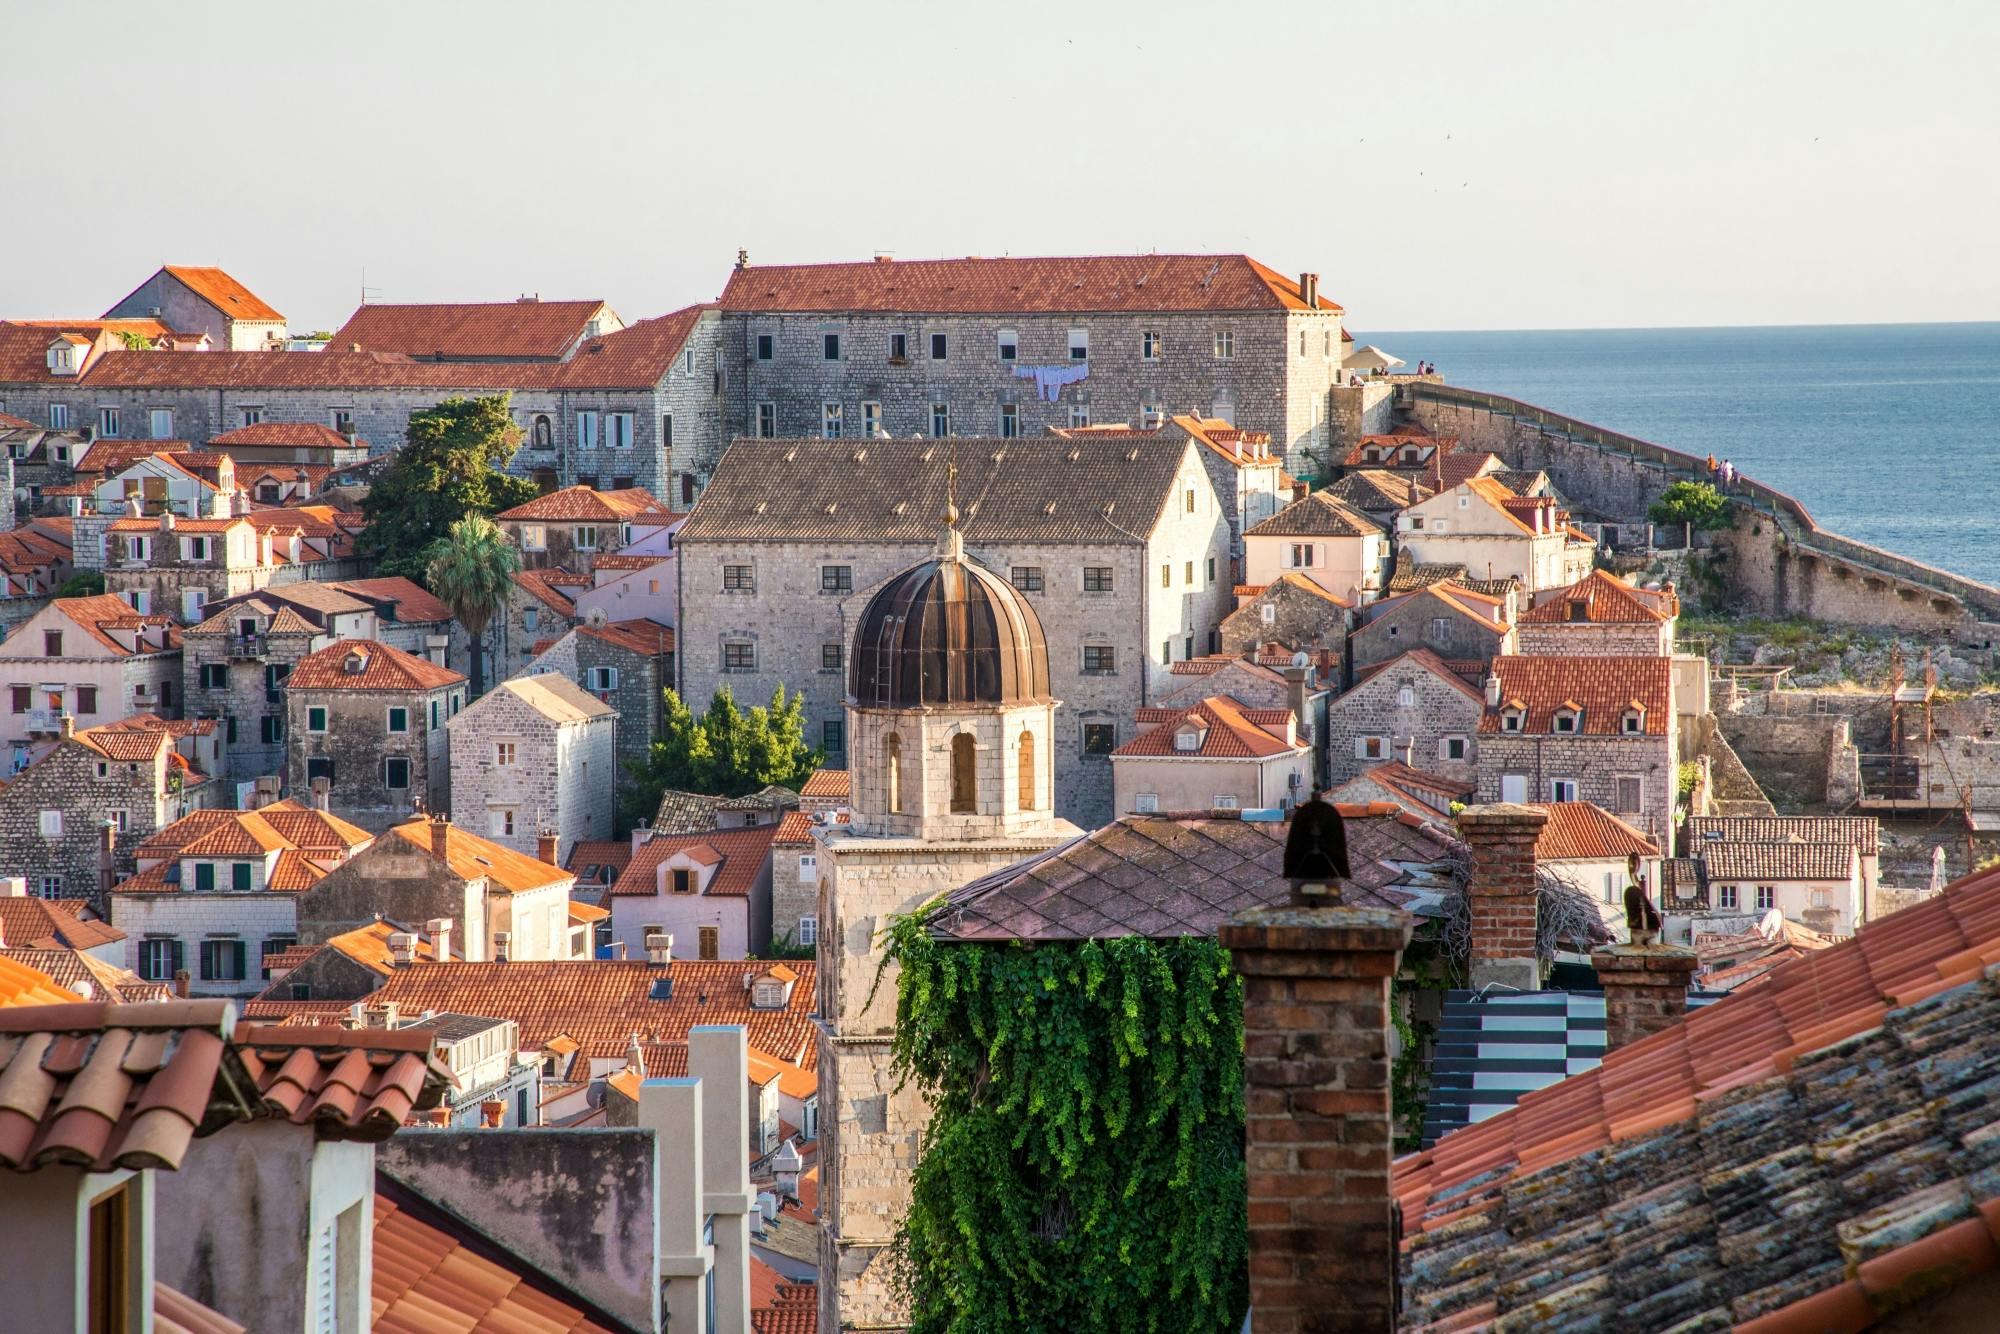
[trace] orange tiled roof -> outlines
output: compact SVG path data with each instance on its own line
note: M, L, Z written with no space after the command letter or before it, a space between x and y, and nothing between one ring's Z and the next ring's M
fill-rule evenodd
M388 938L393 934L403 933L414 936L414 956L417 961L438 961L434 939L423 933L408 930L393 922L379 919L363 927L328 938L324 946L383 976L389 975L396 966Z
M573 845L567 866L577 876L580 884L586 882L586 873L592 868L598 868L598 874L589 876L587 883L593 885L609 884L629 863L632 856L630 840L579 840ZM610 868L610 880L603 879L603 868Z
M675 629L646 618L636 618L594 626L586 624L576 627L578 632L624 648L641 656L652 657L674 652L676 636Z
M74 1004L77 998L75 993L66 991L47 973L28 964L8 957L6 952L0 952L0 1012L10 1008Z
M1659 624L1675 613L1673 595L1638 589L1607 571L1594 570L1581 580L1560 592L1552 594L1518 617L1520 624L1564 624L1580 619L1591 623ZM1580 609L1583 614L1579 619L1572 609Z
M80 597L54 599L50 605L102 646L119 656L133 656L132 652L106 633L102 626L136 622L146 625L168 625L172 619L163 615L137 616L130 605L114 594L107 593ZM160 652L164 649L148 649L147 652Z
M733 829L721 829L686 835L656 835L636 851L610 891L613 896L651 896L657 893L657 868L676 854L683 852L702 865L721 865L702 892L706 896L735 897L747 895L768 861L770 846L779 826L769 824Z
M1236 590L1239 596L1257 597L1280 585L1296 588L1342 609L1351 609L1352 604L1322 586L1308 576L1297 572L1287 572L1282 574L1270 584L1258 587L1241 586Z
M1270 432L1243 430L1220 418L1203 418L1190 415L1176 415L1170 420L1191 438L1228 462L1239 467L1263 464L1275 464L1279 461L1270 449Z
M26 896L0 896L0 944L8 948L88 950L125 939L127 935L107 922L81 918L80 911L86 906L84 900L51 900Z
M462 674L381 643L368 640L340 640L307 656L296 664L288 680L289 689L326 689L379 691L425 691L462 683L467 679ZM351 672L345 667L351 654L358 658L359 669Z
M370 1328L390 1334L473 1330L531 1334L612 1334L615 1327L593 1320L573 1299L565 1299L525 1261L511 1267L500 1260L515 1257L405 1191L383 1188L375 1194Z
M329 341L328 348L401 353L420 358L497 358L555 361L584 336L589 322L609 311L603 300L549 301L527 299L492 303L371 304L360 306Z
M1327 491L1315 491L1292 503L1246 530L1245 536L1275 537L1304 536L1359 537L1384 533L1382 526L1366 515L1349 507Z
M285 799L260 808L255 812L291 846L310 853L331 853L345 856L372 843L374 836L367 831L328 812L304 805L293 799Z
M538 570L521 570L511 576L512 582L526 593L564 618L572 618L576 615L574 599L556 589L549 576L558 571Z
M452 613L442 601L410 579L398 576L349 580L341 581L330 586L369 600L388 600L394 603L395 620L400 623L442 622L452 620Z
M1257 723L1265 717L1277 722L1291 717L1287 710L1250 710L1232 698L1212 695L1185 709L1141 709L1138 721L1159 723L1113 751L1114 757L1260 758L1304 752L1308 748L1302 743L1288 744ZM1183 750L1176 745L1177 734L1190 723L1200 729L1197 749Z
M1428 649L1420 648L1408 651L1391 660L1366 668L1365 674L1357 673L1356 686L1401 664L1420 667L1442 682L1455 688L1483 706L1485 697L1467 681L1457 666Z
M436 1106L456 1081L447 1068L431 1059L432 1035L422 1027L397 1030L255 1025L239 1024L233 1037L263 1103L264 1113L283 1117L298 1125L313 1125L321 1138L374 1141L384 1139L397 1130L412 1111Z
M57 1163L93 1168L177 1168L197 1130L252 1115L247 1072L226 1037L233 1008L226 999L161 1002L80 1003L0 1008L0 1086L7 1094L0 1106L0 1164L23 1171Z
M466 881L484 877L497 888L519 893L574 879L571 873L479 836L456 825L447 825L446 861L452 871ZM389 833L428 852L432 849L433 823L424 816L390 829Z
M751 1334L818 1334L818 1289L815 1283L783 1282L776 1287L771 1305L751 1312Z
M620 330L584 342L558 372L557 383L564 389L607 388L650 388L658 384L673 367L702 314L714 306L696 305L651 319L639 321Z
M1578 735L1620 736L1626 711L1635 703L1643 707L1643 734L1663 737L1671 724L1672 694L1671 660L1663 657L1530 657L1504 656L1493 659L1492 671L1500 680L1502 709L1487 709L1480 722L1480 733L1501 733L1502 710L1515 706L1525 709L1522 734L1552 734L1555 711L1572 705L1582 710Z
M265 421L233 429L210 437L210 446L226 451L231 446L262 446L324 448L364 447L367 442L357 438L351 445L345 436L322 424L316 423Z
M777 830L772 840L774 846L803 846L812 843L811 831L817 824L813 816L803 811L794 810L786 813L777 826Z
M826 312L859 310L958 313L1146 312L1308 309L1297 283L1243 254L939 259L744 267L734 270L718 304L724 310ZM1322 296L1317 309L1337 312L1342 308Z
M495 516L498 521L593 521L611 523L625 521L644 514L670 515L668 508L644 488L635 487L613 490L600 490L574 484L543 495Z
M246 1327L226 1317L163 1283L155 1281L152 1287L152 1308L155 1330L160 1334L246 1334Z
M166 265L164 271L177 279L197 295L230 318L256 322L282 321L284 317L221 268Z
M1659 845L1642 831L1608 811L1587 801L1539 803L1549 816L1536 840L1535 855L1538 861L1582 860L1622 860L1633 853L1648 859L1662 854Z
M235 813L235 818L183 847L180 855L195 857L254 857L290 846L288 841L256 812Z
M810 775L800 790L801 798L847 798L851 796L851 774L847 769L820 768Z
M1424 799L1426 794L1444 798L1446 802L1467 799L1476 789L1476 784L1464 783L1439 775L1432 774L1399 761L1390 761L1366 770L1361 777L1420 807L1425 812L1435 815L1440 807L1438 802Z
M147 762L156 759L162 749L172 745L172 736L164 729L126 729L111 725L75 733L75 739L90 749L113 760L124 762Z

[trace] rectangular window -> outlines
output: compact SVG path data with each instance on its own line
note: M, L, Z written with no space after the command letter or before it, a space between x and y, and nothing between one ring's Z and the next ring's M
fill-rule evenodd
M201 941L200 950L200 978L206 981L240 981L245 979L246 950L243 940L235 938L212 938Z
M1757 886L1755 893L1755 899L1756 909L1761 912L1767 912L1775 906L1775 889L1771 886Z
M216 868L213 862L197 862L194 868L194 889L198 892L213 892L216 881Z
M757 360L764 361L774 360L775 348L775 336L767 333L755 335L755 356Z
M1365 735L1354 738L1354 757L1358 759L1380 760L1386 758L1388 753L1388 737L1380 735Z
M284 721L282 715L267 715L260 716L260 743L267 745L281 744L284 739Z
M1233 332L1229 330L1219 330L1214 333L1213 343L1214 355L1217 359L1231 359L1233 355Z
M516 812L511 808L497 808L489 811L489 832L494 837L510 837L514 835Z
M1185 562L1184 571L1184 583L1189 586L1193 586L1195 581L1195 563L1191 560Z
M634 441L634 415L629 412L614 412L607 415L608 443L613 449L632 449Z
M597 447L599 438L598 427L598 414L594 411L579 411L576 415L576 446L582 449L593 449Z
M77 687L77 697L76 712L82 715L94 715L98 713L98 687L94 685L82 685Z
M173 429L174 417L171 409L152 409L149 413L149 426L151 438L161 440L173 438Z
M1615 786L1615 802L1616 814L1634 814L1642 811L1642 779L1637 776L1617 776Z
M18 685L10 687L10 712L17 714L27 713L31 705L33 691L32 687Z
M440 725L441 719L441 708L440 701L434 699L429 702L429 726L434 729Z
M143 979L154 981L171 981L184 964L184 945L179 939L165 938L149 938L140 943L138 972Z
M1068 413L1069 425L1072 429L1087 428L1091 423L1091 415L1089 403L1071 403Z
M822 749L829 755L844 753L845 745L844 720L824 720L822 726Z
M1163 641L1161 660L1162 665L1170 665L1173 661L1173 641L1170 637Z
M233 892L250 892L253 886L254 876L252 863L245 861L231 863L231 887Z
M1577 800L1577 783L1575 779L1550 779L1549 788L1549 799L1553 802L1573 802Z
M671 893L683 895L695 893L697 885L695 874L691 868L677 867L671 869Z
M950 411L948 404L936 403L931 406L931 427L933 436L939 438L949 436L951 428Z
M1468 739L1463 736L1448 736L1440 739L1439 746L1439 758L1448 761L1463 761L1468 755Z
M39 812L39 831L43 838L61 838L63 831L63 811L55 809L47 809Z
M1238 798L1232 794L1216 794L1212 799L1212 809L1232 810L1238 808Z
M843 432L843 405L839 403L822 403L822 439L840 439Z
M1733 885L1724 885L1719 887L1717 907L1724 909L1733 910L1738 907L1738 894L1737 887Z
M892 364L904 364L907 360L907 335L902 333L891 333L889 337L889 346L888 359Z
M100 411L99 433L103 436L116 438L120 433L120 410L115 407L102 407Z
M798 921L795 943L801 946L817 944L817 921L815 916L802 916Z
M1013 330L1000 330L997 336L997 351L998 359L1003 362L1015 362L1018 358L1018 334Z
M1160 333L1153 331L1147 331L1142 334L1142 359L1152 361L1159 360L1163 346Z
M387 712L387 729L390 734L408 733L409 729L409 713L407 707L390 707Z
M330 410L330 417L332 429L336 432L343 435L349 435L355 433L354 413L352 409L336 407Z
M670 449L674 444L674 419L671 413L662 415L661 434L661 446Z
M1002 404L999 408L999 436L1005 439L1017 438L1020 433L1018 407L1013 404Z
M385 787L392 790L407 789L410 785L410 763L407 757L391 756L383 758L383 774Z
M308 757L306 769L308 780L323 778L332 784L335 776L335 765L332 757Z
M1158 795L1154 793L1136 793L1134 800L1134 812L1145 814L1158 813Z
M617 689L619 678L619 669L614 666L596 666L584 669L583 679L586 689L600 693L613 691Z
M821 567L821 588L823 592L842 594L850 593L853 589L852 570L851 566L842 565L834 566L830 565Z
M1215 583L1217 567L1216 557L1211 556L1206 559L1205 572L1206 582L1210 584Z
M831 332L823 334L823 360L833 362L841 360L841 334Z
M930 359L940 361L948 359L948 335L941 333L935 333L930 336Z
M1087 593L1109 593L1113 591L1113 571L1111 567L1084 567L1082 573L1083 591Z
M1160 568L1161 572L1161 587L1164 589L1171 587L1171 567L1170 563L1163 563Z
M882 416L880 403L875 401L862 401L861 406L861 434L866 438L878 438L882 433Z
M307 729L309 733L322 734L328 730L328 709L324 706L312 706L307 709Z
M1158 404L1148 401L1142 401L1139 407L1139 424L1142 429L1156 429L1161 426L1164 419L1164 415Z
M1039 592L1044 590L1044 572L1042 567L1026 566L1014 566L1011 571L1011 579L1013 586L1020 590L1030 592Z
M239 410L239 424L246 427L259 424L263 421L264 411L261 406L241 406Z
M69 425L69 409L67 404L59 403L50 403L48 413L48 422L50 429L59 430L66 430Z
M1069 359L1073 361L1083 361L1088 359L1088 331L1082 328L1071 328L1068 332L1067 346Z
M755 586L752 566L745 564L724 565L723 574L723 587L725 591L754 591Z
M775 402L763 401L756 404L756 433L759 438L775 438L777 431Z
M753 644L742 641L733 641L722 644L722 666L724 671L737 672L755 671L755 653Z
M596 551L599 545L599 528L594 525L577 525L573 531L573 544L578 551Z
M1290 550L1291 564L1293 568L1310 568L1315 565L1316 555L1316 544L1306 543L1304 544L1292 544Z
M228 668L226 664L203 664L200 668L200 683L203 689L228 689Z
M705 925L698 928L698 957L703 960L715 960L719 958L719 927ZM711 1282L713 1282L713 1271L711 1271ZM716 1309L711 1305L710 1310Z
M495 762L497 767L513 767L517 762L517 746L515 742L509 741L495 742Z
M1112 646L1100 645L1085 645L1082 649L1082 669L1085 674L1112 674L1115 670L1115 650Z
M836 672L841 670L844 664L844 644L838 641L822 643L822 655L821 670L827 672Z
M1081 740L1083 754L1108 756L1116 749L1115 725L1110 723L1082 723L1081 728Z

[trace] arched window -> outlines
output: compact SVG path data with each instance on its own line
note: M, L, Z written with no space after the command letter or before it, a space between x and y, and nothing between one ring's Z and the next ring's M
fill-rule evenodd
M887 810L892 813L901 813L903 809L902 750L899 733L891 732L885 737L885 776L887 796Z
M970 733L961 732L953 737L951 767L951 812L956 813L977 813L975 768L976 760L975 739Z
M537 415L533 420L531 428L531 448L546 450L553 448L552 422L547 415Z
M1036 809L1036 799L1037 783L1035 765L1035 739L1031 731L1024 729L1019 737L1018 771L1018 806L1021 811L1030 811Z

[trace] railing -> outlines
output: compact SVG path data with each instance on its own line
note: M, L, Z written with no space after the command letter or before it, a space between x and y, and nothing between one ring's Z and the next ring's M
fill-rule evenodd
M60 731L62 711L57 709L40 708L28 710L26 716L26 728L31 733L43 732L50 733Z
M234 634L229 637L229 653L235 657L257 658L263 656L265 644L264 636L260 633L251 635Z
M1797 542L1969 604L1986 615L2000 615L2000 590L1820 528L1803 504L1790 495L1739 473L1729 495L1772 517L1784 534ZM1424 400L1481 411L1534 423L1541 429L1698 480L1711 479L1705 459L1501 395L1425 381L1398 385L1399 404Z

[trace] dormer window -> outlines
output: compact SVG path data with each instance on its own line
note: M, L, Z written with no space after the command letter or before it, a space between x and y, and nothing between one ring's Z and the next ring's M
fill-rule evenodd
M345 675L360 675L365 671L367 663L366 655L358 651L352 651L343 658L342 670Z
M1175 736L1175 747L1178 752L1191 752L1198 751L1201 747L1204 733L1200 729L1191 727L1180 730Z
M1645 713L1643 709L1636 704L1626 710L1621 721L1621 732L1626 735L1638 735L1643 733Z
M1519 707L1511 706L1502 711L1501 718L1501 728L1502 732L1519 733L1524 729L1525 711Z
M671 892L678 895L694 894L696 888L695 873L691 868L679 867L671 870Z
M1566 705L1554 712L1552 720L1552 731L1559 734L1574 734L1580 731L1581 711L1572 705Z
M1584 622L1589 620L1589 604L1587 600L1581 599L1571 599L1568 603L1568 621L1573 622Z

